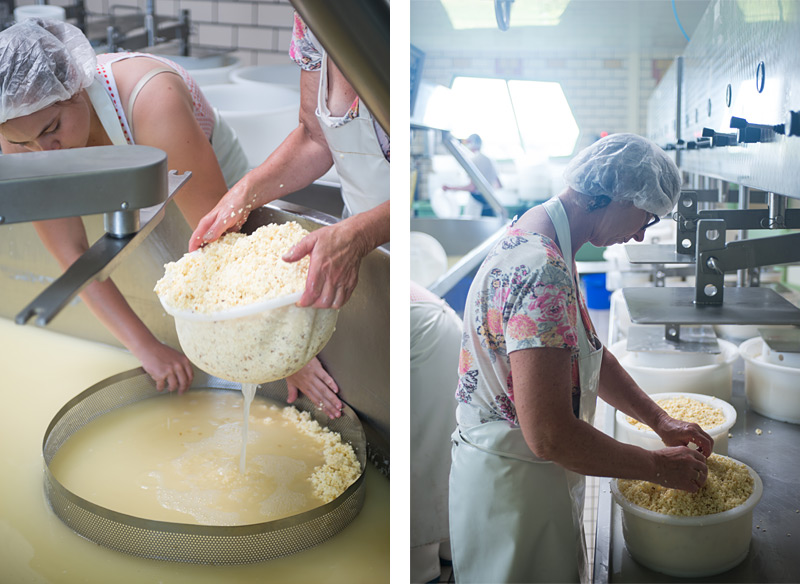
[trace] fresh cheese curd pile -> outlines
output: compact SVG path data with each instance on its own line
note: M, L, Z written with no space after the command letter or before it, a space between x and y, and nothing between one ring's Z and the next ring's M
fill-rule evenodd
M351 445L343 442L339 434L321 426L317 421L311 419L309 412L300 411L293 407L289 406L282 411L282 417L294 423L302 433L314 439L319 445L323 453L325 464L315 468L310 479L314 487L314 493L318 498L327 503L333 500L347 489L360 475L361 468Z
M631 502L649 510L668 515L685 516L700 516L720 513L742 505L752 495L754 483L753 479L744 465L726 457L713 454L707 459L708 471L708 479L704 486L695 493L691 493L682 490L666 488L648 481L634 480L618 480L619 491Z
M271 224L260 227L250 235L239 233L228 233L216 241L194 252L186 254L179 260L165 265L165 275L156 283L155 291L170 306L176 309L208 314L283 296L304 290L310 259L306 257L295 263L284 262L281 258L309 232L293 221L282 224Z
M686 397L658 399L656 402L668 415L675 419L698 424L705 430L717 427L725 422L725 416L722 410L705 403ZM650 427L638 421L631 417L627 417L628 423L639 429L646 430L651 430Z

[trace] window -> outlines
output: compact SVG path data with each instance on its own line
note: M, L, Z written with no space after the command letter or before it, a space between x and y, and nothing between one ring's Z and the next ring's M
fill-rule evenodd
M492 159L511 159L533 154L551 157L568 156L572 154L579 134L579 129L559 83L521 80L512 80L466 77L456 77L452 85L450 100L452 107L452 134L460 138L476 133L482 137L484 153Z

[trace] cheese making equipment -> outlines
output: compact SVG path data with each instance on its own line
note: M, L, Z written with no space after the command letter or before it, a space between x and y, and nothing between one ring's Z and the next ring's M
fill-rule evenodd
M331 420L303 395L294 405L301 411L307 411L320 425L340 434L343 441L353 446L362 470L357 480L331 502L311 510L282 519L255 524L231 526L201 525L147 519L119 512L93 502L62 484L50 469L50 463L70 436L98 417L113 410L147 399L162 399L170 396L157 391L151 378L140 368L109 378L84 391L64 406L51 421L44 438L43 453L45 464L45 494L55 514L71 528L89 540L118 551L153 559L220 565L258 562L293 554L319 544L337 534L353 520L363 506L366 456L364 434L356 414L346 405L341 417ZM218 379L198 371L191 388L219 391L238 391L239 384ZM274 382L260 385L256 394L282 401L286 391L285 382Z
M800 14L795 3L712 0L683 54L677 57L654 91L648 104L647 136L672 156L684 176L684 186L672 216L675 232L674 243L627 246L630 263L652 266L654 286L622 289L631 323L627 331L627 350L666 354L666 359L713 360L722 346L714 332L733 326L755 330L781 329L779 344L771 334L762 341L790 362L800 351L798 294L785 283L761 279L774 266L800 263L800 185L797 162L800 157ZM744 362L737 355L734 363L729 402L736 410L736 421L728 435L728 453L753 468L763 479L763 497L753 511L752 539L743 556L712 581L797 581L800 577L793 540L800 527L795 488L800 476L796 461L800 454L800 426L780 421L754 399L773 391L745 392ZM663 582L662 570L637 561L623 535L623 510L612 501L609 479L601 479L594 561L594 582ZM686 286L665 286L664 271L673 268L687 269L692 273ZM762 339L756 338L738 348L748 360L761 351ZM609 435L618 436L611 407L602 423ZM684 391L677 378L672 385L663 368L664 391ZM783 396L784 403L793 403L793 396ZM747 383L751 385L756 377L748 374Z

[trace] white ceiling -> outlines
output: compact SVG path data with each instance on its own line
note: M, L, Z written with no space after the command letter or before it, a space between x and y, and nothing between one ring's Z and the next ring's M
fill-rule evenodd
M675 19L671 0L571 0L557 27L514 27L512 10L512 27L504 32L496 28L454 31L440 0L410 0L410 42L424 51L483 47L493 55L518 52L522 50L571 50L616 49L633 50L649 48L683 48L686 42ZM675 6L683 28L690 37L708 7L709 0L676 0ZM534 2L538 0L516 0L516 2Z

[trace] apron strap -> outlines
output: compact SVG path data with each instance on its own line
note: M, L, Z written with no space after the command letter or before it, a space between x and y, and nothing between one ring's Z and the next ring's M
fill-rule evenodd
M556 196L543 203L544 208L553 223L561 250L570 275L577 286L576 275L573 270L573 265L571 237L568 217L561 201ZM587 355L595 350L588 336L579 305L577 308L580 322L578 333L579 348L581 349L581 353ZM576 299L578 292L577 287L576 289Z
M568 218L561 202L556 196L543 203L544 208L551 220L553 224L564 259L570 274L574 279L573 267L572 246Z
M327 103L328 81L328 69L327 64L328 58L327 53L323 48L322 53L320 72L320 80L318 87L317 112L325 118L330 117L330 111Z
M116 111L109 95L104 88L102 82L96 74L94 81L87 89L87 94L98 117L103 127L110 139L113 145L127 145L128 143L125 137Z

